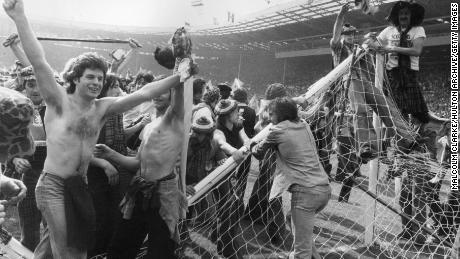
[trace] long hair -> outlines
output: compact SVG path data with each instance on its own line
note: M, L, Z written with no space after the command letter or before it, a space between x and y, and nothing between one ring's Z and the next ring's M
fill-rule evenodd
M75 91L76 87L74 80L80 78L83 74L86 69L90 69L94 70L98 69L103 72L104 80L107 72L107 61L101 56L96 53L87 52L89 53L84 53L76 57L69 60L66 64L64 69L62 73L62 77L65 83L68 85L66 92L72 95Z
M276 98L270 103L269 108L276 115L278 122L282 122L283 121L288 120L292 122L297 122L299 121L297 105L295 103L291 98L285 97L278 98L280 97Z
M107 93L109 89L114 87L115 83L118 82L120 87L121 85L121 81L119 77L114 74L108 73L110 74L107 74L102 88L100 93L97 97L97 99L99 99L107 96Z
M392 24L393 26L397 27L400 25L399 22L399 11L402 9L408 8L411 14L410 25L410 27L419 26L423 23L425 13L425 9L422 5L415 3L411 3L403 1L398 1L400 2L395 3L391 9L389 14L386 18L386 20Z

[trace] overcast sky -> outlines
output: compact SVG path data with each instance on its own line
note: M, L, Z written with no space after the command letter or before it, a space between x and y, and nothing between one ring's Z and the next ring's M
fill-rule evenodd
M132 0L128 1L114 0L24 0L27 14L31 17L40 18L88 22L117 25L166 27L183 25L185 22L189 22L192 26L209 25L213 23L213 17L216 17L218 21L221 25L227 21L227 11L235 12L235 19L237 20L244 16L267 8L276 4L288 2L289 0L201 0L204 6L198 7L192 7L192 1L201 1L199 0ZM5 15L2 9L1 16Z

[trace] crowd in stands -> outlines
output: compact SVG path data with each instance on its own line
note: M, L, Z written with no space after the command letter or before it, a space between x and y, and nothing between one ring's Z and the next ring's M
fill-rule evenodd
M184 83L194 72L190 56L178 54L190 47L185 36L172 43L174 49L162 48L155 49L155 57L161 70L139 69L136 75L121 72L141 46L134 40L130 40L130 51L120 59L114 58L110 63L94 53L84 53L69 61L60 76L52 67L63 55L48 64L45 56L26 21L20 0L10 0L3 7L13 19L24 42L13 36L7 40L19 62L1 72L0 87L7 87L23 93L34 102L34 126L42 141L47 143L30 158L14 157L6 164L10 176L21 176L29 190L24 211L19 213L22 231L21 242L38 256L51 253L60 258L83 258L108 253L108 258L134 258L147 235L148 258L175 258L179 242L190 238L188 231L178 232L179 215L186 203L183 190L179 190L177 161L182 150L184 119ZM200 64L201 78L193 80L193 105L190 136L186 161L186 194L193 197L196 184L230 157L239 164L244 163L237 170L235 179L225 180L213 194L217 201L217 253L228 258L242 258L241 251L235 241L238 230L237 223L242 218L245 205L243 199L251 162L250 152L263 164L269 162L276 167L260 173L269 181L274 174L270 199L266 206L281 212L279 197L285 191L291 192L292 231L294 236L292 258L320 258L313 239L314 219L316 214L325 208L331 196L331 176L320 160L317 128L323 118L320 110L309 117L311 125L299 117L306 102L301 98L289 98L306 92L311 85L331 70L331 60L327 58L295 58L291 60L276 59L268 55L228 55L215 60L205 59ZM448 78L442 70L430 70L420 80L431 110L441 117L449 116L443 91L448 92ZM68 206L64 206L64 188L68 175L77 191L93 207L95 220L87 225L67 213ZM230 84L218 82L231 81L236 76L251 87L252 94L264 94L268 106L260 112L248 107L249 93L245 88L231 88ZM266 139L259 143L252 142L251 138L270 123L274 124ZM95 226L94 241L82 239L91 226ZM41 216L48 222L44 236L40 236ZM57 124L45 125L45 108L48 120L52 117ZM63 158L45 155L60 150ZM275 232L270 238L274 245L280 237ZM51 165L62 170L48 172L46 167ZM57 207L52 197L57 192L59 197ZM358 130L369 132L374 129L362 127ZM360 163L367 158L360 153ZM75 243L68 242L67 238L75 238ZM23 56L18 54L24 44ZM45 51L56 46L46 45ZM74 212L83 209L75 205ZM78 223L66 225L66 220ZM34 219L28 214L33 209ZM262 190L254 189L253 195ZM30 194L36 189L36 197ZM339 149L344 144L338 141ZM352 148L346 153L355 153Z

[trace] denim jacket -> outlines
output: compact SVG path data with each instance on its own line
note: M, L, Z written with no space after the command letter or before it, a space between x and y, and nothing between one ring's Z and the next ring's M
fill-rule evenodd
M308 124L304 122L292 122L287 120L279 123L271 128L268 136L264 141L253 147L252 151L254 156L259 159L269 147L275 147L277 155L275 176L269 199L277 198L293 184L297 184L308 188L321 185L329 185L328 177L320 162L313 135Z

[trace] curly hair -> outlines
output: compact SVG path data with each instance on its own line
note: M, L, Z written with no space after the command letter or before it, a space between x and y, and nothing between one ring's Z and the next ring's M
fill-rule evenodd
M407 8L410 12L411 14L410 23L410 27L419 26L423 23L425 13L425 9L422 5L415 3L411 3L404 1L399 1L395 3L391 9L389 14L386 18L386 20L396 27L399 26L399 14L400 10Z
M134 78L134 83L136 86L139 82L139 81L143 79L145 83L150 83L154 81L154 77L153 75L150 71L142 70L137 73L135 79Z
M122 83L120 78L117 75L110 73L108 74L107 74L102 88L100 93L97 97L97 99L99 99L107 96L107 93L109 89L114 87L115 83L118 81L120 88L122 84Z
M215 102L219 101L220 97L220 92L218 88L214 88L214 87L210 89L208 87L202 97L202 101L208 105L209 105Z
M279 123L280 122L287 120L294 122L298 122L299 121L298 110L297 106L294 101L290 98L286 97L280 97L276 98L270 103L269 108L276 116Z
M233 99L238 102L247 104L248 102L248 95L247 91L243 88L238 88L234 90L233 91Z
M162 48L158 47L155 49L154 56L156 61L162 66L170 70L174 68L175 64L175 58L172 49L168 47Z
M279 83L269 84L265 92L265 99L268 100L272 100L278 97L286 97L287 95L286 87L282 84Z
M104 80L108 69L108 64L106 60L101 56L96 53L87 52L69 60L66 64L62 73L62 77L64 81L68 86L66 92L72 95L75 91L76 87L74 80L82 77L84 72L86 69L99 70L103 71Z

